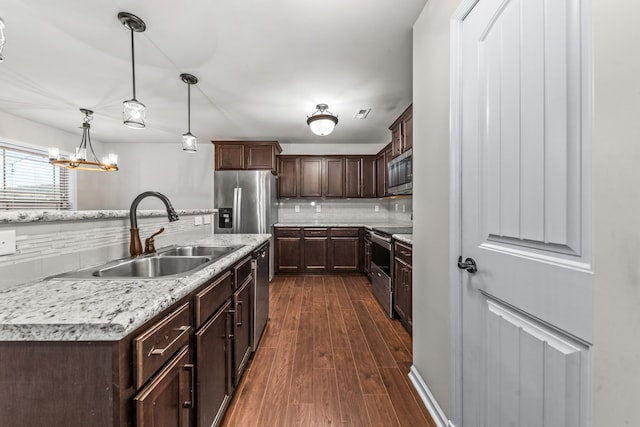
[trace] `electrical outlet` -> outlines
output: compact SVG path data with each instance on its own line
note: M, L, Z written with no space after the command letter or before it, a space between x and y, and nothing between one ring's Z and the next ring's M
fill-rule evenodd
M395 212L398 212L399 208L399 206L396 202L395 207Z
M210 224L212 221L212 215L206 215L203 217L204 223L205 225Z
M195 216L194 218L194 222L195 226L199 226L203 225L203 217L201 216Z
M379 205L375 205L374 207L374 211L377 212L379 212Z
M301 212L300 211L300 207L299 205L295 205L294 207L294 211L297 213Z
M316 212L319 212L317 213L321 212L321 205L317 204L319 205L316 205Z
M0 231L0 255L8 255L16 253L16 234L15 230L7 230L5 231Z
M402 209L403 214L406 210L406 205L403 205L402 208Z

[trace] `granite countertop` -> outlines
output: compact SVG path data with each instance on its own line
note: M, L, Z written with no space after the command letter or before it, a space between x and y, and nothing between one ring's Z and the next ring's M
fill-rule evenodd
M30 210L26 211L20 211L0 212L0 224L17 223L44 222L64 221L95 220L121 218L129 218L129 210L83 210L79 211L37 210ZM184 209L175 211L179 215L203 215L217 212L217 209ZM146 217L167 216L166 210L139 210L137 213L138 218Z
M411 234L394 234L393 233L392 238L404 243L411 245L413 244L413 235Z
M244 245L240 249L205 268L183 278L124 280L94 279L61 279L41 280L20 285L0 292L0 340L9 341L113 341L121 339L207 281L249 254L262 243L269 240L271 234L223 234L188 242L221 246Z

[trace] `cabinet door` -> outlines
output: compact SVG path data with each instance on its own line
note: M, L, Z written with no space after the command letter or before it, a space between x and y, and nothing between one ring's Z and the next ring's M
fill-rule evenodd
M322 195L325 197L330 197L343 198L345 193L344 188L345 181L344 176L344 158L324 158L324 182Z
M357 158L347 157L345 160L345 197L350 198L354 198L361 197L361 159Z
M392 144L391 148L392 150L391 154L391 158L398 156L402 151L402 123L397 121L391 129L392 137Z
M277 272L285 273L290 272L301 272L302 268L301 269L302 263L301 261L302 257L302 237L284 237L276 236L276 268Z
M215 170L240 170L245 169L245 154L244 145L240 144L215 144Z
M186 345L151 381L135 398L136 416L136 427L188 427L192 425L193 392L193 366L189 362L189 349Z
M280 157L278 167L278 181L279 197L298 197L298 186L299 164L299 159L295 157Z
M300 163L300 186L299 197L322 197L323 179L323 158L300 158L299 165Z
M330 249L332 257L331 258L331 270L337 272L356 272L360 271L360 241L359 237L332 237L330 242L331 246Z
M382 197L386 195L387 181L387 164L386 159L385 152L381 152L376 158L376 193L377 197Z
M328 237L304 237L304 252L303 256L304 262L304 269L308 272L326 272L328 269Z
M405 271L404 273L405 266L403 262L396 258L394 260L393 284L394 304L394 310L401 320L406 319L406 300Z
M371 270L371 246L372 244L370 240L366 239L364 241L364 265L363 270L366 275L370 278Z
M234 385L237 386L243 373L251 353L251 339L253 312L253 308L251 298L251 286L254 280L249 277L234 294L234 324L233 328L234 332L233 349L234 365Z
M377 179L376 170L376 166L377 158L374 156L368 156L361 159L360 188L360 197L367 198L376 198L376 183Z
M408 266L407 265L405 274L406 294L406 302L405 306L406 322L405 326L410 335L412 332L412 267Z
M229 299L216 313L195 335L197 376L196 390L197 402L197 425L202 426L218 425L230 400L233 387L231 367L231 356L232 352L230 339L231 329L231 315L230 310L231 302Z
M246 169L255 170L276 170L276 161L275 148L273 144L257 144L254 143L250 144L246 144L245 149L246 163L245 161Z
M408 110L402 122L403 134L403 139L402 152L406 151L412 148L413 142L413 127L412 110Z

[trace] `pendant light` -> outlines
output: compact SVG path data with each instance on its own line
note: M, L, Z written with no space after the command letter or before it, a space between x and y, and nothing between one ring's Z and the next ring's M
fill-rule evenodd
M6 38L5 40L4 30L5 26L4 22L1 17L0 20L0 61L1 63L4 59L2 55L2 53L5 43Z
M76 149L74 154L69 159L65 159L60 156L59 148L51 147L48 150L50 163L56 166L77 170L94 171L110 172L118 170L116 154L110 153L100 162L97 157L92 146L90 134L90 121L93 120L93 111L82 108L79 110L85 115L82 126L83 132L80 144ZM87 146L93 158L92 160L88 160L87 155Z
M307 118L307 123L314 134L321 136L325 136L331 134L338 123L338 117L330 112L328 110L328 104L317 104L315 112Z
M197 138L190 131L190 86L198 83L198 79L194 76L190 74L184 73L180 75L181 80L188 85L188 132L182 135L182 147L185 152L195 153L197 150Z
M134 37L134 32L144 32L146 29L146 25L142 19L128 12L119 12L118 17L123 26L130 30L131 34L131 46L132 68L133 92L133 98L123 102L123 121L126 126L136 129L141 129L145 127L145 105L140 102L136 99L135 62Z

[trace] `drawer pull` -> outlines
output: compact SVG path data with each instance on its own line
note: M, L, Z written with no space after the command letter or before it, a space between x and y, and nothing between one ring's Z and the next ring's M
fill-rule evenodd
M243 302L241 301L237 301L237 308L236 319L240 321L235 322L237 327L241 327L243 326L242 311L242 306Z
M165 352L181 339L185 334L189 332L191 326L182 326L178 328L177 327L176 331L180 331L176 338L168 344L165 348L159 349L152 348L147 356L163 356Z

